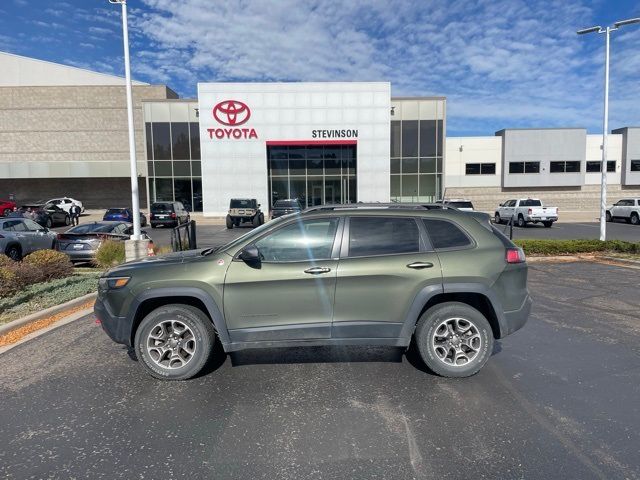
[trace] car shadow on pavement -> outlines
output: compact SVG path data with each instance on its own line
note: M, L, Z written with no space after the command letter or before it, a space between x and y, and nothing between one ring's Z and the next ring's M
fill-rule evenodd
M436 375L426 365L421 358L417 348L414 341L412 340L411 344L404 354L405 357L408 363L418 370L431 375ZM501 342L498 340L494 340L493 348L491 356L493 356L501 352L502 350Z
M263 364L285 364L308 363L349 363L372 362L390 362L401 363L404 351L400 348L394 347L366 346L316 346L312 347L302 347L255 349L233 352L229 354L232 366L241 366Z

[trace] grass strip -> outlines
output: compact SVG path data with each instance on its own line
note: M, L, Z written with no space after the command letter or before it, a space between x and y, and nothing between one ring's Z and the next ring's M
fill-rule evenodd
M546 256L606 253L619 253L634 256L640 255L640 243L617 240L608 240L603 242L599 240L561 240L539 239L519 239L514 241L517 245L521 247L527 255L535 255Z

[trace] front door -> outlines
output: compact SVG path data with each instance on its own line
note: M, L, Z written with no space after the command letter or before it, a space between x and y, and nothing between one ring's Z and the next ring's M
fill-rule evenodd
M238 259L232 262L227 272L224 289L224 312L232 342L271 341L301 339L329 338L332 318L337 267L337 250L336 239L340 218L323 217L304 220L298 218L254 242L261 256L261 264L257 267L248 265Z
M339 264L332 331L332 338L399 338L404 321L417 294L426 287L441 289L442 281L440 263L437 255L421 238L419 225L413 217L374 216L353 216L348 221L348 238L343 241L348 243L343 248Z

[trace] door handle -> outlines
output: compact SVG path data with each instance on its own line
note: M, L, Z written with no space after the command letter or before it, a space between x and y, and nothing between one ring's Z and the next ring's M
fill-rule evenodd
M429 262L414 262L407 265L408 268L417 269L429 268L433 267L433 263Z
M331 271L331 269L327 267L313 267L308 269L304 270L304 273L313 274L318 274L327 273Z

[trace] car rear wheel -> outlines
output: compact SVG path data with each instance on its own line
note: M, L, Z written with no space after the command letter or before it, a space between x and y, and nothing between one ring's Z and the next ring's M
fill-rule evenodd
M53 222L51 218L49 216L46 220L46 227L48 228L52 228L53 224Z
M8 257L15 261L20 261L22 258L22 251L20 246L18 245L10 245L5 252Z
M434 306L425 312L418 322L415 334L415 340L421 357L426 365L432 372L445 377L467 377L475 374L481 369L490 357L493 347L493 336L491 328L487 320L482 313L467 304L456 302L446 302Z
M65 226L66 226L70 225L71 221L70 223L70 217L67 215L65 215L64 222Z
M264 218L264 214L262 213L260 213L260 220L259 224L262 225L265 223Z
M544 227L549 228L552 226L553 222L549 221L546 221L542 222L544 226Z
M260 216L261 215L257 214L251 219L252 226L256 227L260 226Z
M494 218L494 223L497 224L501 224L502 221L500 216L499 213L495 213Z
M3 211L4 216L8 216L12 211L12 210L8 208Z
M634 225L638 225L640 222L640 221L639 217L637 213L633 212L630 217L630 223Z
M518 227L523 228L525 228L526 227L526 223L523 216L521 215L519 215L517 219L517 223Z
M188 305L176 304L170 304L155 309L144 318L137 329L135 337L135 346L137 355L144 370L156 378L168 380L183 380L191 378L198 374L208 363L216 345L216 334L211 320L199 309Z
M234 223L230 215L227 215L226 220L226 225L227 229L231 229L234 227Z

